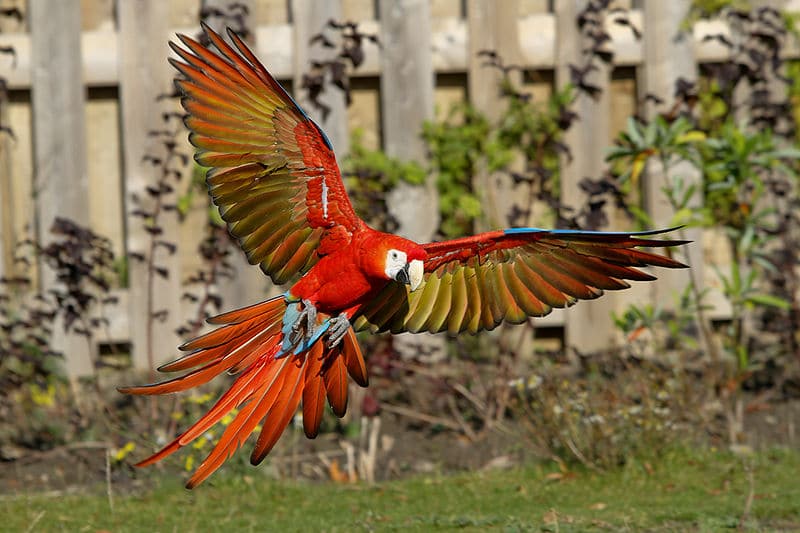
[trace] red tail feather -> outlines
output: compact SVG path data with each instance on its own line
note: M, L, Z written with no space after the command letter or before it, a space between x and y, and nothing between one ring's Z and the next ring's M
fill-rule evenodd
M165 371L184 370L200 366L185 375L161 383L119 389L125 393L142 395L163 394L184 390L206 382L226 371L232 374L241 373L210 410L185 431L158 452L140 462L136 466L148 466L168 456L202 435L233 410L240 409L215 446L187 483L188 489L196 486L209 476L236 451L263 420L264 424L251 458L254 464L259 462L268 454L292 419L302 399L305 431L310 438L316 437L321 421L326 393L336 415L343 416L347 402L347 372L360 385L365 386L367 381L366 367L352 329L348 331L341 344L333 348L324 347L324 340L319 340L304 352L275 360L283 338L281 327L286 304L282 296L262 303L220 315L209 321L222 327L186 343L182 348L194 351L160 368Z

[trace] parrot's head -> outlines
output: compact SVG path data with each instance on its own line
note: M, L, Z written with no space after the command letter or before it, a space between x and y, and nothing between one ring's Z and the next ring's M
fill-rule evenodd
M423 248L412 241L397 236L393 236L380 244L376 258L379 264L375 265L381 270L382 275L390 280L409 285L412 291L416 290L422 283L424 271L424 264L427 254Z

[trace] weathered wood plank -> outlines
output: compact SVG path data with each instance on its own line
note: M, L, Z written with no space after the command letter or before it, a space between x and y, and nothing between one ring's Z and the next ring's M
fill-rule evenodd
M336 155L340 160L349 150L349 133L347 129L347 112L344 92L328 83L330 76L326 74L326 91L319 100L330 108L326 118L319 109L313 106L306 96L306 91L302 89L302 75L310 71L311 60L327 60L332 58L332 50L324 48L320 43L310 44L311 38L323 30L329 20L342 21L342 9L341 0L292 0L291 6L294 18L293 91L296 99L303 108L325 132L334 148ZM332 32L326 32L338 46L338 37Z
M13 253L15 242L13 227L14 227L13 183L11 151L12 147L12 140L10 134L0 131L0 206L4 206L0 212L0 278L11 275L13 267ZM4 94L0 93L0 126L9 127L8 101Z
M142 158L148 153L162 154L158 138L148 137L148 131L164 128L156 96L171 92L171 77L165 57L168 50L167 3L154 0L131 2L120 0L117 4L119 27L121 129L123 133L124 201L127 232L126 247L128 253L150 254L151 237L144 228L142 219L131 215L137 206L132 200L134 195L144 200L149 197L145 187L155 183L159 170ZM132 344L132 360L135 368L145 369L172 356L180 340L174 332L180 321L180 263L178 254L170 255L166 248L160 247L153 252L156 264L167 269L169 277L165 279L148 271L148 264L130 258L128 262L130 286L135 289L129 292L130 336ZM177 235L177 222L172 213L164 213L159 220L165 235ZM166 318L153 319L151 312L168 311Z
M697 65L690 35L681 32L680 25L685 17L691 2L687 0L676 0L671 2L647 2L644 9L644 20L647 30L644 34L644 62L640 70L640 100L647 94L653 94L663 99L666 103L664 107L668 108L674 100L675 83L680 78L692 81L697 80ZM701 286L703 282L703 239L701 229L686 230L687 237L695 242L687 248L693 271L659 271L659 282L648 285L654 300L668 306L673 302L675 293L685 288L691 274ZM669 179L657 161L652 161L648 165L644 186L645 208L654 220L655 227L664 227L670 224L674 211L663 191ZM671 176L680 176L688 183L699 183L701 177L696 169L687 162L680 162L669 170ZM656 107L652 102L648 102L645 113L651 119L666 109ZM702 194L699 189L690 205L697 206L702 204Z
M498 121L507 103L500 95L502 74L498 69L485 66L487 59L479 55L481 51L497 52L505 64L521 64L522 59L520 50L517 17L519 6L517 0L506 0L503 9L497 9L492 3L481 0L470 0L467 5L469 43L468 62L468 93L470 102L493 122ZM500 173L491 174L485 171L475 180L475 188L480 196L485 218L491 228L504 227L508 225L506 216L518 197L510 177ZM521 73L516 71L509 74L513 83L519 86L521 82Z
M43 0L32 0L29 4L29 18L31 30L31 46L34 159L34 187L37 231L40 242L45 246L52 240L50 230L56 217L64 217L82 225L88 225L88 189L85 114L85 89L81 73L81 33L80 4L78 0L70 0L54 3ZM60 318L55 324L53 336L53 347L64 354L67 372L73 382L79 377L94 374L93 355L84 337L64 332ZM45 290L59 286L51 269L41 269L41 286Z
M32 107L29 93L8 100L5 110L9 126L14 130L15 140L7 140L7 149L0 157L4 158L9 171L5 180L1 173L0 178L5 189L3 202L0 206L1 215L10 221L3 227L4 237L12 249L21 241L32 236L35 229L35 212L33 192L33 160ZM34 280L38 279L39 273L38 265L34 262L25 273ZM7 257L10 265L11 256Z
M421 135L423 123L433 118L434 108L434 74L431 61L430 46L430 14L427 2L420 0L404 0L399 2L382 0L379 6L382 28L381 41L385 51L383 72L381 78L381 105L384 149L388 155L405 160L414 160L424 164L426 154ZM438 201L433 184L430 180L425 186L411 186L403 183L395 190L389 201L390 211L400 223L400 232L410 238L420 241L430 240L438 224Z
M18 208L13 204L15 179L13 172L12 152L16 147L9 133L0 131L0 278L13 275L13 252L16 240L15 229L15 213ZM10 112L7 91L0 91L0 125L10 128ZM0 17L0 36L11 31L19 31L21 24L11 17ZM8 78L5 69L0 74L0 78ZM4 62L0 62L0 67L4 66Z
M434 73L431 55L430 15L428 3L424 0L381 0L379 4L381 34L380 39L383 50L383 71L381 77L381 105L384 134L384 150L394 157L424 161L426 154L420 131L424 122L433 118Z
M563 160L561 168L561 200L565 205L577 207L585 201L585 196L578 186L583 177L598 175L604 165L605 152L610 142L610 68L596 60L597 70L591 74L591 81L603 91L596 100L584 94L578 97L572 108L580 117L565 135L565 143L571 148L572 160ZM579 303L566 316L566 326L565 333L566 345L582 353L595 351L612 345L614 329L610 314L615 305L615 295L609 291L601 299ZM586 0L563 0L556 4L557 50L556 83L559 88L570 82L569 64L579 66L584 63L583 51L587 44L577 28L577 16L587 3Z
M431 58L430 33L430 7L425 0L381 0L379 7L381 30L380 39L384 51L381 81L381 102L384 148L388 155L405 160L415 160L422 164L427 156L421 136L423 123L433 118L434 108L434 74ZM432 179L423 186L401 184L391 193L388 201L389 211L400 223L399 233L418 242L430 241L438 224L438 200ZM401 354L416 355L420 346L428 361L440 360L446 356L443 340L432 335L409 335L396 336L396 347Z
M496 52L505 65L524 65L520 43L518 15L521 5L519 0L508 0L503 3L503 9L497 9L493 3L482 0L472 0L467 3L468 51L468 92L470 103L495 124L499 123L508 104L507 99L501 97L502 72L496 68L486 66L487 58L481 52ZM509 226L509 215L515 207L526 208L526 201L520 205L519 198L528 198L527 185L515 186L507 172L490 172L484 165L472 181L481 202L485 224L480 230L503 228ZM514 337L514 351L520 356L516 360L519 372L526 360L534 355L534 338L528 331L517 328ZM509 340L509 329L514 326L504 325L488 334L501 349L507 351L512 349ZM511 83L518 88L522 88L522 71L515 70L507 73ZM524 161L521 155L509 164L512 171L524 171Z
M88 159L89 199L89 208L90 226L99 234L110 239L112 249L116 257L124 256L124 231L122 201L121 156L119 117L119 101L114 90L102 90L102 94L90 94L86 107L87 135L87 153L91 155Z

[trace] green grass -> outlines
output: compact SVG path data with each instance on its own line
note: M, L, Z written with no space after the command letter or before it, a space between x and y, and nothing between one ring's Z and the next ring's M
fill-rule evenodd
M1 530L25 531L33 524L32 531L238 531L381 531L385 530L448 531L638 531L644 529L660 531L716 531L737 528L750 488L745 462L749 462L754 481L754 496L747 530L800 529L800 451L775 451L760 453L744 460L725 452L674 452L652 463L635 463L616 471L603 473L577 470L556 481L557 470L553 464L533 465L518 469L447 476L429 476L368 486L306 483L259 480L250 471L247 476L219 475L192 492L182 489L179 479L167 478L149 492L115 497L113 513L103 492L54 498L33 494L0 499Z

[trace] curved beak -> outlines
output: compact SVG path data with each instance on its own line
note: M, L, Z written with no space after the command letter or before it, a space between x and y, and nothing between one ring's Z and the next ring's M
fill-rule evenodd
M404 267L399 270L395 276L395 280L400 283L410 284L409 268L409 264L407 262Z
M394 279L398 282L406 284L410 286L411 291L415 291L421 284L423 280L424 268L424 263L420 260L413 260L409 263L407 263L396 274Z

